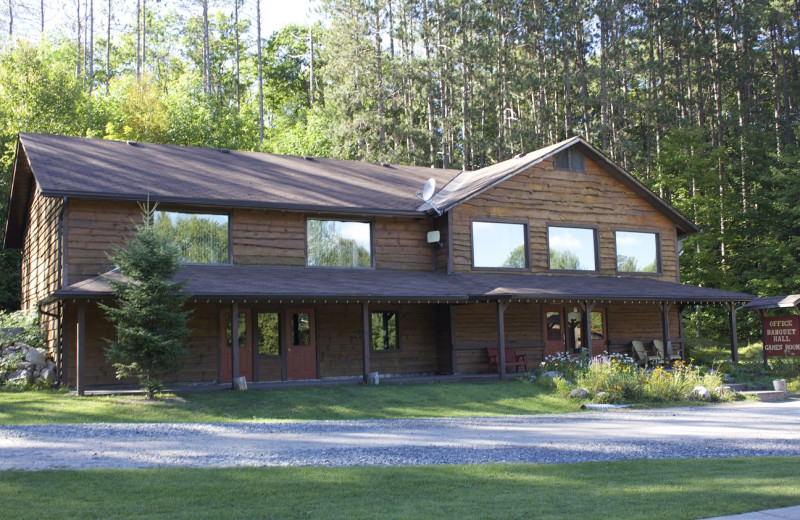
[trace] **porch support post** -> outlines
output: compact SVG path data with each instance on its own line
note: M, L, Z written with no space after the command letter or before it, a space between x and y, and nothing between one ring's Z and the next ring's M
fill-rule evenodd
M510 304L510 300L497 300L497 320L498 342L498 371L500 380L506 380L506 364L504 330L504 313L506 309Z
M585 328L585 333L582 332L582 343L581 348L586 350L588 353L588 359L591 359L591 312L595 306L595 302L589 302L588 300L578 303L584 314L583 320Z
M78 302L76 336L76 383L75 388L78 395L84 395L85 390L84 381L85 358L86 328L86 302L82 300Z
M239 376L239 309L238 302L232 302L231 317L232 351L231 355L232 369L232 388L236 389L235 381Z
M763 365L764 369L768 369L768 363L766 354L766 350L767 349L763 348L765 337L765 333L763 319L764 319L765 311L762 309L757 309L756 311L759 316L761 321L762 333L761 335L762 343Z
M662 331L664 350L664 363L670 363L669 355L672 352L671 343L669 317L669 311L672 304L666 302L658 303L658 306L662 314Z
M724 305L728 308L730 323L730 337L731 359L733 363L738 363L738 337L736 313L736 307L734 302L729 302Z
M370 369L370 316L369 303L365 301L362 304L362 327L363 331L362 335L363 351L363 382L368 384L368 380Z

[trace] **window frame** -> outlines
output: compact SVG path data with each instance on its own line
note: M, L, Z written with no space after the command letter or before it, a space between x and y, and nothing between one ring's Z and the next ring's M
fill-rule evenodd
M335 216L325 215L312 216L304 215L305 226L304 235L305 268L322 269L375 269L376 264L375 251L375 238L374 229L375 231L374 219L354 218L339 218ZM366 266L355 266L309 265L309 243L308 222L311 220L325 221L365 223L369 226L370 239L369 244L370 265Z
M165 207L153 207L154 217L155 219L158 213L179 213L189 215L218 215L227 217L227 249L228 253L226 262L213 263L197 262L178 262L182 265L195 265L199 266L208 265L233 265L233 232L232 221L233 219L231 211L222 211L210 209L208 210L196 210L181 208L177 208L169 205Z
M594 225L553 222L547 222L545 231L546 243L546 251L548 272L561 273L576 273L595 274L601 272L599 237L599 227ZM577 229L584 229L591 230L593 234L594 257L595 265L593 270L579 269L555 269L551 267L550 258L550 237L549 230L552 226L554 228Z
M530 270L530 252L529 221L518 219L477 218L470 219L470 252L471 268L474 270L485 271L522 272ZM523 229L524 251L524 267L481 266L475 266L475 253L476 249L475 244L474 223L506 224L521 225Z
M400 308L381 307L377 309L369 309L369 324L370 336L369 340L370 346L370 352L375 353L398 353L402 351L402 341L400 313ZM390 313L390 312L395 314L395 325L396 343L397 347L394 349L376 349L373 340L372 336L373 314L379 314Z
M616 274L622 276L651 276L663 274L661 238L661 234L658 230L647 228L633 228L623 227L614 229L615 269ZM617 237L618 232L638 233L645 234L651 234L655 236L656 271L652 272L638 271L634 272L628 271L620 271L618 268L619 264L618 260Z

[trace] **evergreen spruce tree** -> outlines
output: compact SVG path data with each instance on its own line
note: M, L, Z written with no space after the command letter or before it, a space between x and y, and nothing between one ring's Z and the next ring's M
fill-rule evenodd
M155 208L143 205L143 223L137 227L134 235L126 243L126 247L118 247L110 257L122 277L118 280L109 280L117 301L115 306L101 305L115 326L117 339L108 340L109 346L106 350L106 358L116 369L117 379L132 376L138 377L150 400L163 386L161 380L163 376L178 371L182 366L186 350L184 341L188 334L187 321L190 311L182 311L187 297L179 294L186 282L176 283L171 282L179 267L179 255L177 247L173 241L159 233L153 224Z

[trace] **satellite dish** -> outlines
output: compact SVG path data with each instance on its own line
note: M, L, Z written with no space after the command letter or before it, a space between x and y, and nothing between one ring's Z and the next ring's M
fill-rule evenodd
M435 191L436 186L436 182L434 178L429 178L425 184L422 191L422 199L427 202L431 199Z
M436 187L436 183L435 178L429 178L426 182L421 193L418 191L415 193L416 197L425 202L429 204L437 213L437 214L441 215L442 213L434 204L430 203L430 201L434 194Z

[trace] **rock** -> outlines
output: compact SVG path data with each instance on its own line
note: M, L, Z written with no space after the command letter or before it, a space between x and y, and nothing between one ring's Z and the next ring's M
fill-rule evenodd
M40 379L51 383L55 383L56 378L55 368L48 368L43 369L40 375Z
M603 391L596 393L595 397L599 399L603 399L607 397L610 394L607 392Z
M53 360L49 360L48 358L47 364L47 368L55 370L56 366L55 362Z
M25 369L21 369L9 375L7 381L12 382L23 381L30 382L32 378L32 374L29 370Z
M25 360L35 365L40 368L47 368L47 360L45 356L37 349L29 348L25 356Z
M27 370L31 370L34 366L34 364L26 361L21 361L17 363L17 368L20 369Z
M580 398L584 399L589 397L588 391L582 388L577 388L579 389L572 390L569 395L570 398Z
M543 374L543 377L547 377L548 378L553 379L557 377L563 377L563 373L558 371L548 371Z
M538 379L537 378L534 374L530 374L529 376L529 380L532 382L534 382Z
M233 383L233 389L236 390L247 390L247 384L246 377L242 376L240 377L234 378Z
M691 392L691 397L697 399L707 401L711 401L711 394L709 390L705 387L701 386L696 386Z
M725 396L729 394L734 393L730 386L726 385L723 385L716 388L715 388L714 392L721 396Z

